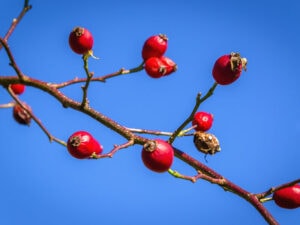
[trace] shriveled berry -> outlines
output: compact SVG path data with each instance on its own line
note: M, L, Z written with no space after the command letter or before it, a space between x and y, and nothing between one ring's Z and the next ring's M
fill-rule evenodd
M77 27L73 29L69 36L69 44L71 48L75 53L80 54L85 54L91 50L94 42L93 37L89 30L88 30L85 28L81 27Z
M67 148L70 154L74 157L80 159L84 159L92 157L94 155L99 155L102 153L103 149L102 145L89 133L85 131L77 131L70 136L67 142Z
M18 95L22 94L25 90L25 85L21 84L11 84L10 86L11 90L15 93L14 94Z
M232 54L224 55L222 56L217 59L213 67L212 73L213 77L218 84L225 85L231 84L239 78L241 74L243 69L246 70L247 59L246 58L242 58L239 53L230 53Z
M213 122L213 115L211 113L203 112L196 112L194 116L192 121L192 125L197 127L193 128L197 131L205 131L209 130L212 126Z
M142 50L142 57L144 60L145 61L151 57L160 57L166 52L167 48L167 44L168 39L166 35L160 34L158 35L152 36L147 39L144 44Z
M145 63L144 67L146 72L150 77L155 78L160 78L160 77L168 75L176 71L177 67L175 63L170 59L164 56L160 57L152 57L146 60Z
M145 166L149 169L155 172L164 172L168 170L171 166L173 162L174 155L174 151L172 146L167 142L163 140L159 139L155 139L157 140L152 140L148 142L143 146L142 153L142 160Z
M219 142L217 138L212 134L206 133L201 131L197 131L196 133L195 131L193 142L194 140L195 147L201 152L205 154L209 154L212 155L220 151L221 150Z
M15 120L19 123L23 125L29 125L31 121L31 117L32 118L30 114L32 112L31 108L27 104L23 102L22 105L16 104L15 105L13 108L13 116Z
M284 208L288 209L292 209L300 207L300 185L298 184L294 184L296 185L286 187L278 190L274 192L273 197L273 199L278 206Z

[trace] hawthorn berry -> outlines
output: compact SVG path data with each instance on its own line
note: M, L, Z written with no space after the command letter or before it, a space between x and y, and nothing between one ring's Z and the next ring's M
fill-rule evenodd
M288 209L293 209L299 207L300 207L300 185L298 184L294 184L296 185L286 187L278 190L274 192L273 197L274 202L280 207Z
M70 154L74 157L78 159L84 159L92 157L94 154L99 155L102 153L103 149L102 145L89 133L85 131L77 131L70 136L67 142L67 148Z
M161 60L163 64L165 69L163 77L164 76L165 76L169 75L177 70L177 65L174 61L169 58L165 56L161 56L160 59Z
M80 54L85 54L89 52L92 49L93 45L94 42L93 37L89 30L85 29L87 28L79 27L75 27L71 32L69 36L69 44L71 48L75 53Z
M14 94L18 95L22 94L25 90L25 85L21 84L11 84L10 86L11 90L15 93Z
M152 36L147 39L144 44L142 50L142 57L144 60L145 61L151 57L160 57L166 52L168 43L168 39L166 35L160 34L158 35Z
M161 57L151 57L146 60L145 63L144 67L146 72L150 77L155 78L160 78L160 77L168 75L176 71L177 67L176 63L173 62L170 58L163 56Z
M233 53L225 55L224 55L218 58L215 63L213 67L212 73L214 80L215 78L216 83L223 85L227 85L232 83L239 78L241 74L243 69L246 70L247 59L246 58L242 58L239 53Z
M164 172L168 170L171 166L173 162L174 155L174 151L172 146L167 142L163 140L159 139L155 139L148 142L144 145L142 151L141 156L142 154L142 160L145 166L149 169L155 172Z
M203 112L199 112L195 113L192 121L192 125L195 126L196 124L195 130L198 131L206 131L210 129L213 123L213 115L211 113Z
M19 123L23 125L29 125L31 121L31 117L32 118L29 112L32 112L31 108L27 104L23 102L22 105L16 103L13 108L13 116L15 120Z

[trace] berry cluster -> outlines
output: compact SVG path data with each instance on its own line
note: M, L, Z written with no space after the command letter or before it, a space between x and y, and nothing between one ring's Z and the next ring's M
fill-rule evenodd
M142 57L144 61L144 67L146 72L150 77L154 78L158 78L169 75L177 70L177 66L175 62L169 58L165 56L164 55L167 49L168 45L168 39L166 35L160 34L158 35L152 36L147 39L144 44L142 50Z

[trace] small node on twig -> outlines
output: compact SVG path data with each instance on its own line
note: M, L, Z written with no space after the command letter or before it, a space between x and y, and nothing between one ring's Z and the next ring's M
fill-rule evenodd
M212 134L200 131L196 132L195 132L194 136L194 140L193 140L196 147L199 151L205 154L209 154L212 155L220 151L221 150L219 142L217 138Z

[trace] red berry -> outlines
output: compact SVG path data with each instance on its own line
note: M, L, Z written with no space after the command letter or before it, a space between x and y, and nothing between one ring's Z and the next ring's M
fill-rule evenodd
M155 172L164 172L168 170L171 166L173 161L174 155L174 151L171 145L167 142L163 140L157 139L156 140L150 141L145 144L142 150L142 160L145 166L149 169Z
M169 58L165 56L161 56L160 58L165 67L165 71L164 76L169 75L177 70L177 65L174 61Z
M67 143L67 148L70 154L74 157L80 159L85 159L90 157L94 155L94 154L98 155L102 154L103 148L96 139L94 139L92 135L89 133L85 131L77 131L70 136Z
M170 59L164 56L160 57L151 57L145 61L145 63L144 67L146 72L150 77L155 78L160 78L160 77L168 75L176 71L177 67L177 65Z
M158 35L152 36L147 39L144 44L142 50L142 57L144 60L145 62L148 58L153 57L159 57L163 55L166 51L167 49L167 45L168 37L167 39L166 35L160 34Z
M25 125L29 125L31 121L31 116L21 105L17 104L15 104L15 106L13 108L13 116L16 121L21 124ZM22 103L23 106L30 112L31 112L31 108L26 103Z
M75 53L80 54L84 54L91 50L93 46L93 37L89 30L85 29L87 28L79 27L77 27L73 29L69 36L69 44L71 48Z
M211 113L203 112L196 112L194 116L192 122L193 127L195 125L196 125L195 130L198 131L206 131L210 129L213 123L213 115Z
M22 94L25 90L25 85L21 84L11 84L10 87L14 93L14 94L18 95Z
M247 59L245 58L241 58L241 56L237 53L232 53L229 55L224 55L218 58L215 63L212 72L213 76L217 84L225 85L230 84L239 78L243 69L246 70Z
M298 184L291 186L280 189L279 190L274 192L273 197L273 199L277 205L283 208L289 209L293 209L299 207L300 207L300 185Z

